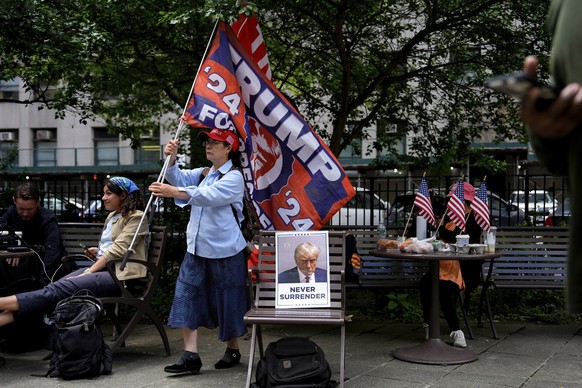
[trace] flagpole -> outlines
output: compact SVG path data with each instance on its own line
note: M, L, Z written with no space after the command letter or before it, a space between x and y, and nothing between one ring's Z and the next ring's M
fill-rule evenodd
M412 216L414 208L414 206L413 206L409 215L408 219L406 223L405 228L402 235L403 239L406 234L407 228L409 224L409 222Z
M446 215L447 210L445 208L445 210L440 220L439 225L438 225L436 230L437 230L438 233L439 228L442 226L444 219Z
M204 53L202 57L186 102L182 111L182 115L180 117L177 130L173 140L177 140L185 124L183 117L193 94L195 85L203 64L207 56L216 32L220 19L217 19L215 23ZM133 237L120 265L120 270L123 271L131 253L133 252L133 247L143 224L144 220L147 215L147 209L149 209L154 202L157 208L157 202L159 198L151 194L148 201ZM164 181L167 170L171 159L171 155L167 155L156 182L160 183ZM148 220L148 224L150 224L154 215L154 211L151 211Z
M413 205L407 221L404 229L402 237L403 237L403 239L406 234L407 228L409 224L411 218L414 210L414 202L413 200ZM426 170L423 174L422 178L425 178L426 172ZM430 201L430 198L429 199Z

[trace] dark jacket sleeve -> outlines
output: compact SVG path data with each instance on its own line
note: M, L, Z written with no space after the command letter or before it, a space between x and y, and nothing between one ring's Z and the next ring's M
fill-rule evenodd
M44 250L44 261L47 272L51 277L61 264L61 258L67 254L63 246L57 219L51 212L41 208L41 223L39 229L39 234L43 240Z

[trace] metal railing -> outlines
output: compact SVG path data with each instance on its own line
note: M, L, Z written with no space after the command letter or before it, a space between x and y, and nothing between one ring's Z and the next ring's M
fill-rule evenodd
M488 180L489 200L491 207L492 223L498 222L505 226L529 225L538 226L543 225L546 217L550 215L569 216L569 210L561 206L567 196L566 178L546 175L522 175L518 176L508 176L504 179ZM357 193L334 218L334 225L377 226L380 217L386 220L388 226L403 226L409 214L414 195L422 177L418 176L387 176L385 177L359 177L352 180L353 185L360 188ZM91 200L97 200L101 198L103 190L103 180L107 178L101 174L97 177L87 174L78 177L58 180L43 178L28 174L30 179L37 183L43 192L54 196L62 201L55 201L55 205L52 209L57 215L70 221L76 216L69 202L80 205L80 210L87 206ZM443 210L441 206L449 189L460 177L451 177L429 180L429 188L437 201L434 206L434 211L438 216ZM0 210L12 204L11 189L19 183L18 179L0 180ZM156 178L136 173L128 176L139 185L143 193L148 194L147 187ZM353 218L338 219L340 215L349 214ZM539 201L543 197L551 197L552 201ZM78 220L83 221L88 218L81 214ZM480 182L475 182L476 189L480 187ZM164 209L169 208L172 204L165 204ZM163 210L159 216L165 217Z

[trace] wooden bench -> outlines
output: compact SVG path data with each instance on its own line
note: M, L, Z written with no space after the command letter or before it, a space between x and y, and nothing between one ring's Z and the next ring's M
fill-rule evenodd
M94 246L98 245L100 237L103 227L103 223L58 223L62 241L68 255L74 255L78 254L82 255L84 250L81 245Z
M111 347L113 351L123 346L127 338L133 331L143 316L148 316L156 327L163 342L166 356L170 355L170 348L168 338L161 320L151 307L151 302L161 271L167 239L166 227L150 226L150 241L147 262L133 261L144 265L147 270L146 278L131 280L127 282L119 281L115 274L115 261L108 262L107 269L120 289L120 296L114 296L100 298L105 305L113 305L115 308L107 308L108 314L115 326L114 337L115 341ZM81 267L91 265L91 261L81 261L71 255L83 255L84 248L80 245L94 246L98 245L103 227L102 223L59 223L61 238L69 256ZM133 308L129 322L124 327L118 318L117 305L127 305Z
M505 227L497 230L496 251L503 255L494 261L492 267L488 261L483 264L483 276L488 285L500 288L563 288L566 275L566 265L568 234L567 228L553 227ZM378 238L376 229L365 229L351 228L348 233L353 234L357 242L357 248L362 260L358 287L413 287L418 284L417 273L421 276L427 269L426 263L415 263L410 269L411 263L397 262L368 255L369 250L375 248ZM396 238L395 234L389 232L388 238Z
M540 288L559 289L564 287L566 275L566 266L568 235L568 228L554 227L509 227L497 230L496 245L496 251L502 253L501 257L495 260L490 275L488 267L483 269L491 286L499 288Z
M372 256L368 254L369 251L376 248L376 244L379 238L376 229L351 229L348 233L354 235L357 243L358 252L362 260L359 275L358 286L364 288L418 288L421 277L428 271L428 262L394 260L386 258ZM387 230L387 239L396 239L396 231Z

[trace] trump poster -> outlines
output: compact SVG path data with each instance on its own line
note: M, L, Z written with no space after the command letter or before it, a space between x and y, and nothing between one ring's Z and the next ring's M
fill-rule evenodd
M276 285L276 308L307 308L330 307L330 274L328 242L328 231L314 231L298 232L279 232L275 233L276 245L276 266L277 270Z

